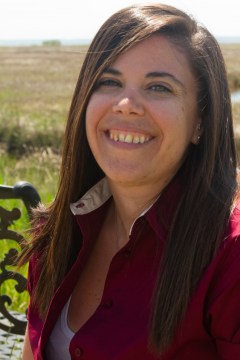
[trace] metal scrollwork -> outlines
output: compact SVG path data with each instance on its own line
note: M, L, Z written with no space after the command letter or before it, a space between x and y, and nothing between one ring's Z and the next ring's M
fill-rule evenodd
M21 293L26 290L27 282L26 278L19 273L13 270L8 270L8 266L14 266L14 262L18 254L18 249L12 248L4 255L4 259L0 263L0 287L5 282L13 279L16 283L15 288L18 293ZM12 299L8 295L4 294L0 296L0 312L3 316L4 322L0 321L0 329L1 329L10 333L19 334L24 334L26 326L26 320L21 320L13 316L11 312L9 312L7 307L12 304ZM0 206L0 240L8 239L15 241L21 249L21 243L23 239L23 236L17 232L8 228L21 217L21 213L19 209L15 208L9 211Z

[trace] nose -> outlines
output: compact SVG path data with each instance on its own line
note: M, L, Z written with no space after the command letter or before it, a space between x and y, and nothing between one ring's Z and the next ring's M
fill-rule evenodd
M124 115L135 115L142 116L144 113L144 108L140 100L141 99L137 99L136 96L130 95L125 94L118 98L116 102L114 103L113 108L112 107L114 113L118 113Z

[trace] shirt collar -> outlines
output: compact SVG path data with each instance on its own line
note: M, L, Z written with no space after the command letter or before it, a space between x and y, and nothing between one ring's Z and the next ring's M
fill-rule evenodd
M73 214L76 215L84 215L93 211L100 207L108 200L109 200L112 195L106 177L102 179L85 193L85 195L76 202L70 204L70 208ZM145 215L147 212L158 199L159 197L152 202L152 204L142 211L142 212L138 217Z
M161 195L136 218L131 227L129 236L131 234L133 227L136 222L140 217L145 216L149 224L155 231L160 238L165 238L173 219L176 207L181 197L182 191L182 181L179 180L179 176L177 176L166 186ZM87 191L83 197L74 203L70 204L70 209L74 215L87 215L102 207L112 196L106 176Z
M162 192L160 197L147 212L145 216L149 224L154 230L160 239L164 240L167 238L169 230L172 224L177 208L179 205L183 192L184 187L183 185L182 176L179 175L175 176Z
M89 213L95 210L100 207L112 196L111 193L106 177L102 179L85 193L85 195L80 199L77 202L70 204L70 208L73 214L76 215L84 215Z
M85 195L76 202L69 205L71 210L74 215L86 215L90 213L99 208L109 200L112 195L106 177L102 179L85 193ZM132 230L135 223L140 217L144 216L158 199L158 197L152 204L142 211L142 213L134 220L130 229L129 235L131 235Z

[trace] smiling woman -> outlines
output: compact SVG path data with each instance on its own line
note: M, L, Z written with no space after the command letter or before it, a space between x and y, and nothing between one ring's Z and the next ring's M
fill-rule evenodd
M234 147L231 105L224 62L218 43L208 31L185 13L167 5L156 4L132 6L119 11L106 21L95 36L82 66L70 109L66 128L59 188L56 198L48 208L40 207L36 210L31 244L22 253L19 264L30 261L28 287L31 298L28 313L28 323L23 354L23 360L36 359L75 359L81 356L93 360L131 360L236 359L240 357L240 241L240 218L236 172L236 156Z
M88 141L92 152L97 162L106 175L113 191L117 187L127 186L129 191L139 191L139 200L146 192L149 203L156 198L164 187L174 176L182 164L190 143L197 144L201 122L197 104L197 85L194 75L184 54L176 49L174 45L161 35L153 35L119 56L100 78L88 104L86 115L86 129ZM129 224L124 238L127 238L131 224ZM142 206L144 209L147 204L143 202ZM129 219L130 223L135 219Z

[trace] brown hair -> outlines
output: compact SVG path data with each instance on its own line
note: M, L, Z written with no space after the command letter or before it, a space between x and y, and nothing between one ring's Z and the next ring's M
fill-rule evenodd
M132 6L117 12L106 21L96 35L89 48L79 76L69 113L65 134L59 188L55 199L49 208L43 211L38 209L38 217L47 216L47 220L41 232L35 232L30 247L21 255L20 264L26 262L32 254L41 253L41 274L34 293L34 299L43 317L57 287L74 261L79 245L80 233L77 241L73 235L76 231L76 226L69 207L70 203L75 201L104 176L93 156L87 142L85 127L85 114L87 105L97 80L105 68L115 60L118 55L140 41L155 33L165 36L185 53L194 72L198 83L198 104L202 122L202 133L199 145L191 145L182 170L184 175L185 189L170 230L154 298L150 330L150 343L160 351L164 350L172 340L178 324L185 312L190 299L204 270L218 249L220 240L230 216L230 212L236 190L236 158L233 133L231 106L224 62L218 43L206 29L185 13L168 5L154 4Z

